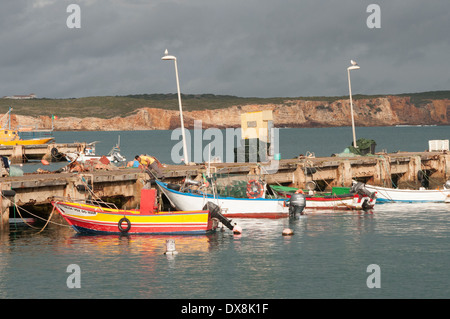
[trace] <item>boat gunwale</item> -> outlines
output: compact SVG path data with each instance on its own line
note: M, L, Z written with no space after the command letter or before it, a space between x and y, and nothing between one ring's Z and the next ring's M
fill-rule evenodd
M246 198L230 197L226 197L218 195L206 194L195 194L186 192L182 192L166 187L167 183L156 181L158 185L162 184L161 186L168 191L176 194L194 197L212 199L231 200L235 200L256 201L271 201L284 202L288 201L288 199L280 198Z
M444 194L449 193L450 195L450 189L407 189L391 188L369 185L365 184L367 188L372 188L378 191L397 192L402 193L400 192L407 193L413 192L416 193L442 193Z

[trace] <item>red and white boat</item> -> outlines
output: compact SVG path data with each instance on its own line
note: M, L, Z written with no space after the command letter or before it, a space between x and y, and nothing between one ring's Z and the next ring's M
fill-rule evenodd
M271 189L278 193L281 196L288 198L297 192L305 193L306 207L309 209L321 209L344 210L368 210L373 208L376 203L377 197L377 193L368 191L359 184L358 188L335 187L330 193L316 193L312 191L303 191L293 187L274 185L270 185Z

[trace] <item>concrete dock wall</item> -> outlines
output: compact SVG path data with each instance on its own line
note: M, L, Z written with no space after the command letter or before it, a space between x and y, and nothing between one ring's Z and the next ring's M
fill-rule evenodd
M52 144L32 145L10 145L6 146L4 145L0 146L0 155L8 157L12 163L22 163L26 162L31 159L38 160L44 159L48 161L52 161L52 150L57 153L76 152L81 152L86 147L86 143L50 143Z
M307 182L314 181L321 190L327 190L334 186L352 186L352 179L374 185L392 187L393 183L400 188L417 188L421 186L418 174L419 170L426 175L429 182L429 188L440 188L450 177L450 153L444 152L405 153L379 154L375 156L353 157L331 157L321 158L309 157L281 160L275 164L276 169L269 174L265 163L215 163L210 165L212 172L233 175L237 178L245 179L251 176L258 176L269 184L281 184L304 188ZM85 198L87 194L85 186L89 185L94 195L101 198L120 198L122 203L128 208L137 208L140 198L140 191L149 179L148 175L139 169L125 168L109 171L98 171L79 173L28 174L18 177L10 177L0 178L0 190L10 195L12 190L15 196L0 196L1 214L0 227L4 228L8 226L9 220L9 207L15 204L19 206L30 205L48 205L55 197ZM178 165L164 167L164 172L169 182L180 182L187 177L194 178L200 174L205 173L207 167L203 164L190 166Z

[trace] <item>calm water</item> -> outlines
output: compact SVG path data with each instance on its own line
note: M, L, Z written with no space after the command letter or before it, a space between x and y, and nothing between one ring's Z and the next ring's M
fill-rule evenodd
M120 135L120 146L122 154L131 160L135 155L143 153L152 154L165 163L173 163L171 152L174 146L180 143L180 138L178 134L171 139L172 131L139 131L135 132L125 131L118 132L56 132L56 141L62 143L70 143L76 141L85 142L100 141L96 146L98 154L108 153L117 142ZM279 129L279 152L282 158L293 158L301 154L305 154L309 151L313 153L318 157L339 153L352 144L352 134L351 127L340 127L338 128L313 128ZM435 140L450 139L450 126L437 126L433 127L366 127L356 128L356 137L372 139L377 143L376 151L386 150L387 152L406 151L423 151L428 149L428 140ZM200 148L206 153L204 157L200 156L203 160L207 160L206 155L208 151L207 145L212 141L207 139L220 138L214 135L214 138L205 136ZM236 141L228 138L225 130L220 130L222 137L223 144L229 143L233 146L238 146ZM191 148L190 159L199 155L194 148L193 143L199 144L191 130ZM224 146L222 160L227 155L226 146ZM176 155L174 160L178 160Z
M34 229L12 226L10 232L0 234L0 298L171 298L256 299L339 298L450 298L450 204L384 204L376 206L372 212L360 213L326 211L292 219L265 220L233 219L244 230L241 236L235 236L228 230L208 236L78 236L70 228L51 224L41 233ZM171 163L170 148L179 141L170 141L170 131L148 131L141 132L57 132L56 142L91 141L98 140L97 153L107 153L121 135L121 153L130 159L137 153L148 153L157 156L162 162ZM351 143L351 128L329 128L325 129L284 129L280 131L280 152L283 158L293 157L310 151L321 157L340 152ZM403 127L399 128L357 128L357 137L376 139L377 149L415 151L428 149L428 139L450 139L450 127ZM66 270L71 263L79 266L81 288L68 288L67 280L71 273ZM366 269L371 264L379 265L379 288L368 288L366 279L373 274ZM178 255L172 256L164 255L165 243L168 238L174 238ZM282 236L282 232L287 226L295 231L293 236ZM38 168L39 163L23 167L31 170Z

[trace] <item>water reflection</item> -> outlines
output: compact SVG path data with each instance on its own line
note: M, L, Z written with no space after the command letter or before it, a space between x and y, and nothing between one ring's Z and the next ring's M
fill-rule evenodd
M50 226L39 234L34 230L23 230L1 235L0 254L0 290L4 291L0 296L42 297L42 291L47 291L45 297L103 298L263 298L370 297L371 290L365 289L366 267L373 262L381 265L384 277L383 296L405 296L404 280L425 276L434 286L439 283L436 273L446 280L444 264L448 257L447 243L450 230L449 206L435 205L424 205L418 208L413 205L384 204L377 206L370 212L331 211L280 219L233 219L242 229L242 235L236 236L227 230L208 235L189 236L147 235L100 235L90 236L76 234L72 229L59 226ZM82 289L75 291L65 288L67 264L79 264L82 272ZM165 255L167 238L175 241L177 255ZM294 236L282 236L285 227L294 230ZM404 275L397 278L391 273ZM20 279L27 277L27 282Z
M435 236L437 237L446 236L450 230L450 223L449 219L450 205L445 203L389 203L380 205L376 209L377 218L382 226L376 229L378 232L393 236L404 236L408 234L413 234L427 236Z
M205 252L217 248L217 242L220 233L216 233L209 235L123 235L95 235L93 236L77 234L67 239L66 244L69 246L82 246L90 250L91 253L105 254L109 254L113 252L133 254L138 253L145 255L158 254L164 254L166 247L166 239L174 239L177 251L187 253L192 253Z
M342 211L324 210L317 213L312 213L301 216L303 222L299 224L303 232L308 234L308 236L321 236L322 234L336 231L355 234L360 234L373 231L375 215L373 211Z

